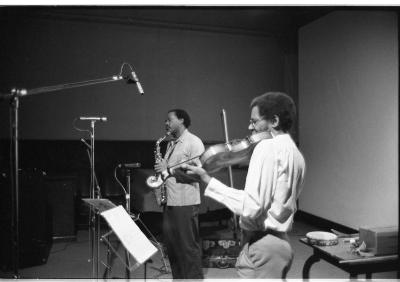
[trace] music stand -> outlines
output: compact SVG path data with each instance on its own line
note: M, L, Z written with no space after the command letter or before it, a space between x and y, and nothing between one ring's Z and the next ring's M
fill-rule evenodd
M115 206L113 203L106 199L83 199L89 206L103 217L106 221L111 229L112 230L101 236L101 240L106 243L113 252L121 261L127 270L131 271L137 268L155 254L158 250L146 236L142 233L140 229L135 223L130 216L122 206ZM121 257L116 249L112 245L107 237L113 233L116 235L119 241L124 247L127 253L134 258L135 262L131 267L129 260L127 262ZM109 261L105 265L108 269L110 268ZM109 259L109 255L107 253L107 260Z
M161 256L164 266L164 270L159 269L161 272L166 273L170 273L170 272L167 260L167 256L165 253L162 245L151 232L140 218L140 214L135 215L130 212L131 208L130 204L132 196L131 195L131 173L130 169L138 168L141 167L141 163L130 163L132 164L127 164L119 165L119 167L124 167L125 169L126 175L126 179L127 191L124 189L126 201L126 209L127 211L136 222L137 220L146 231L151 238L151 242L157 247L161 254ZM144 279L146 279L146 264L145 266L145 270ZM129 254L127 254L127 260L129 260ZM127 275L129 279L129 271Z
M169 266L168 267L167 257L161 244L147 227L144 223L140 218L140 214L131 213L131 207L130 202L132 198L131 193L131 176L133 173L133 169L140 168L141 164L136 162L136 163L119 164L115 167L114 172L114 176L116 180L121 186L125 194L125 208L127 212L136 224L141 224L140 228L143 228L152 244L160 251L162 260L164 265L164 270L162 267L159 272L166 273L170 273ZM107 241L106 242L107 238L105 238L113 232L110 232L102 236L101 240L108 244L107 253L107 264L102 263L107 267L103 275L103 278L109 278L108 276L111 269L112 260L115 256L111 256L111 251L112 247ZM122 168L126 178L126 187L124 187L117 177L116 172L116 168ZM125 250L126 259L125 257L126 265L126 275L128 279L130 278L129 265L129 253ZM146 262L144 266L144 279L146 279ZM117 253L114 248L113 251L116 255ZM152 262L150 259L148 262ZM115 247L118 249L119 246ZM122 259L121 257L118 258Z

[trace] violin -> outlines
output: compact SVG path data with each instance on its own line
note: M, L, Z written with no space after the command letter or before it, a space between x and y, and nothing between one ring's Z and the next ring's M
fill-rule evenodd
M243 165L248 164L254 148L261 140L273 138L269 132L264 131L248 136L243 139L238 139L230 141L225 143L213 145L207 148L204 153L200 155L168 167L170 168L175 167L182 164L197 158L199 158L203 168L209 173L214 173L221 169L234 165Z
M227 142L228 143L219 144L211 146L201 155L200 159L202 166L207 172L212 173L217 171L223 168L235 165L240 165L248 164L253 151L255 146L262 140L272 138L271 134L265 131L248 136L243 139L238 139Z

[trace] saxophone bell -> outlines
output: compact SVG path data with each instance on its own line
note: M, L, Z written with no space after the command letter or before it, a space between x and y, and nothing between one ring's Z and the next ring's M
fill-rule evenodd
M153 189L156 189L160 187L164 182L161 177L161 175L150 175L146 180L146 182L147 186Z

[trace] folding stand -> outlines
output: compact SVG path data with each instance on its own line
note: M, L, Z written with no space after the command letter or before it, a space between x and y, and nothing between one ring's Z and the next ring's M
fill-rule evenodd
M131 217L122 206L119 206L99 213L107 222L111 229L112 230L101 237L103 242L105 242L112 251L121 261L127 270L131 271L138 268L141 264L145 263L149 258L155 254L158 250L146 236L142 232L132 219ZM120 242L125 248L127 255L129 255L128 260L126 261L119 255L117 251L112 245L107 237L113 233L116 235ZM105 263L107 276L111 267L109 263L110 253L109 251L107 254L107 265ZM136 261L131 266L129 257L131 257Z
M119 164L117 167L121 168L122 166L125 174L126 180L126 188L121 184L117 177L116 179L122 187L125 194L125 208L127 212L131 218L134 222L139 222L146 232L150 237L149 239L154 246L160 251L164 266L160 270L161 274L170 273L169 266L167 261L167 257L164 251L162 246L140 218L140 214L133 214L130 212L131 208L130 202L133 197L131 195L131 177L133 169L141 167L141 163L132 163L128 164ZM107 263L102 262L106 268L103 275L103 279L109 278L109 273L112 267L114 257L111 252L117 256L122 262L125 266L126 272L126 278L130 279L130 271L134 269L136 265L130 266L130 257L129 252L125 249L125 262L122 257L122 256L118 254L119 245L117 246L113 246L108 238L111 235L115 233L111 231L103 235L100 240L107 245ZM144 279L146 279L146 266L147 262L145 262L144 269Z
M159 250L160 251L163 262L164 268L162 271L164 273L170 273L170 271L167 260L167 256L164 251L161 243L157 241L155 237L147 227L141 220L139 216L140 215L131 215L134 221L138 221L145 229L150 236L151 237L151 241ZM131 173L130 169L137 168L138 168L142 165L139 163L132 163L134 164L125 165L126 179L127 191L125 191L126 193L125 197L126 201L126 209L130 215L130 212L131 208L130 204L132 196L131 195L131 189L130 185L131 181ZM146 279L146 265L145 268L145 275L144 279ZM129 259L129 254L127 254L127 259ZM129 277L129 272L127 275L128 279Z
M111 271L113 262L112 261L112 254L118 257L125 267L125 268L128 273L132 271L137 269L140 265L137 261L134 265L131 265L129 258L129 253L126 249L124 250L125 254L125 260L118 252L119 247L113 247L112 243L108 238L110 235L115 234L112 230L102 235L100 241L107 245L107 256L106 258L107 260L105 264L102 260L102 263L106 268L103 275L103 279L110 279L109 275ZM162 246L159 242L154 239L149 241L160 251L162 258L164 266L163 274L170 273L169 267L166 259L167 257L162 248ZM152 261L150 259L144 262L144 275L143 279L147 279L147 263ZM128 279L130 278L127 274ZM144 226L142 222L140 223Z

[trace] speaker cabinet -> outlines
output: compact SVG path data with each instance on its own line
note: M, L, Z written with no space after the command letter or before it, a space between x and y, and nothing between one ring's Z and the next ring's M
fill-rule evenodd
M51 177L47 177L46 182L47 197L52 216L52 233L53 239L58 241L63 240L76 240L75 208L76 210L75 195L77 179L73 176L53 176Z
M46 196L45 181L45 172L35 169L20 171L19 176L20 182L19 191L19 267L22 268L43 264L47 262L52 243L51 230L51 216ZM0 223L1 227L0 238L1 251L0 260L0 265L2 269L12 269L12 247L13 241L12 237L13 231L11 226L12 202L12 191L10 178L8 173L2 173L0 178L1 186L0 198L1 206Z

